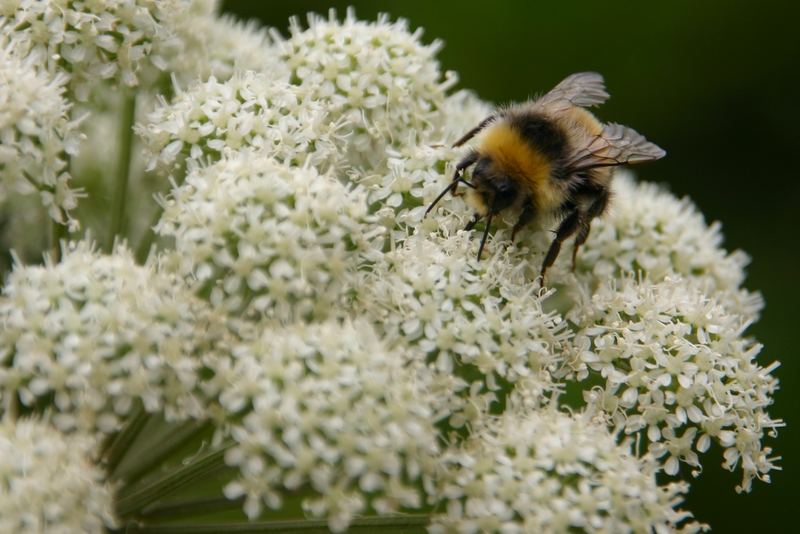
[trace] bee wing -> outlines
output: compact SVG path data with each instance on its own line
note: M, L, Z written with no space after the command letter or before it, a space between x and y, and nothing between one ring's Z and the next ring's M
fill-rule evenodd
M603 77L599 73L593 72L583 72L573 74L564 79L549 92L537 99L536 104L547 105L561 101L565 101L576 106L587 107L602 104L610 97L605 88Z
M666 152L655 144L647 141L645 137L629 127L614 123L605 124L601 134L593 139L587 147L576 152L566 163L566 167L570 173L578 172L596 167L611 166L640 163L659 159L665 156Z

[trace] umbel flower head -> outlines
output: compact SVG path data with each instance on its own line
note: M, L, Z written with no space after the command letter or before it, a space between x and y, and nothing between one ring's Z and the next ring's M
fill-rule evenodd
M19 0L14 2L6 2L0 9L0 22L5 24L16 47L38 57L50 72L69 76L69 84L74 96L83 102L88 99L91 86L99 80L109 80L129 88L138 85L140 76L148 71L163 70L170 51L181 46L173 31L163 23L167 14L174 21L187 12L191 2L180 0L80 0L68 2L29 0Z
M357 20L353 10L349 9L343 22L338 21L335 11L331 10L328 19L309 14L307 29L303 29L297 19L290 20L290 38L283 40L277 32L273 34L280 57L290 69L290 81L312 100L322 103L334 119L345 118L349 132L347 159L351 165L367 169L380 167L385 164L387 147L410 145L424 139L425 133L437 131L446 92L457 80L451 71L443 77L435 57L442 45L439 40L425 46L421 41L422 29L410 34L406 21L402 19L392 23L382 14L374 24Z
M697 452L706 452L713 438L724 448L725 467L732 470L740 463L743 474L741 489L749 491L753 477L769 479L767 473L775 467L770 448L763 445L762 438L783 424L771 418L765 409L771 404L778 381L769 374L777 367L776 362L764 369L755 360L762 346L742 334L752 319L729 312L713 293L705 293L678 276L654 283L646 279L629 277L601 285L587 302L574 309L570 317L580 328L575 346L583 347L578 359L587 369L584 374L601 380L602 385L584 393L587 401L607 409L614 425L622 426L628 434L640 431L646 435L651 452L662 459L666 473L677 475L680 460L697 469L701 468Z
M43 422L31 419L20 419L13 421L7 417L0 419L0 532L103 533L114 524L111 489L103 483L104 475L101 468L90 461L90 455L95 445L91 438L81 434L65 435Z
M184 185L174 190L165 203L165 211L156 229L159 234L174 238L176 270L187 279L195 279L214 304L232 312L271 317L283 320L325 317L336 305L341 305L350 284L348 280L369 248L365 194L311 168L292 167L278 162L266 155L248 151L238 153L209 167L199 167L190 172Z
M359 288L362 308L375 320L383 336L390 344L402 347L407 357L420 362L431 363L436 375L473 396L480 391L497 392L502 389L501 382L513 383L524 382L541 394L554 388L551 375L559 366L559 355L570 338L565 323L557 313L545 311L542 306L549 293L540 294L525 276L524 264L514 265L502 251L479 263L471 254L468 233L459 232L453 235L414 235L405 240L402 246L386 254L369 270ZM439 400L451 414L451 422L460 427L465 421L455 406L462 401L452 392L442 392ZM471 384L469 389L452 381L452 374Z
M206 163L216 161L226 154L250 149L259 151L287 164L304 165L325 169L339 161L343 140L340 121L331 116L321 103L308 96L307 92L273 79L267 74L248 71L234 74L231 79L221 82L214 78L194 84L186 90L180 90L170 103L163 102L149 115L147 123L137 128L149 158L149 168L167 171L182 164Z
M592 237L580 251L577 273L589 276L584 282L591 287L611 277L621 278L631 273L645 273L650 281L657 282L671 276L679 275L689 283L701 286L706 293L715 293L731 307L730 312L741 313L755 321L763 303L759 295L750 293L742 287L749 258L740 250L729 252L722 247L723 238L720 223L707 224L697 207L687 198L679 199L654 183L637 183L629 173L617 171L614 180L614 201L608 214L593 222Z
M61 224L78 225L70 216L70 211L76 207L79 191L70 188L70 177L67 167L67 158L76 152L81 137L78 128L78 123L69 118L70 105L64 97L66 75L52 74L40 68L39 59L33 54L20 51L17 42L8 38L6 25L0 22L0 203L17 194L36 194L50 217Z
M107 433L113 431L139 401L147 412L163 411L168 419L178 420L206 415L199 391L202 357L213 358L216 340L223 335L220 317L212 313L207 303L196 298L172 275L156 272L153 265L138 266L129 251L119 245L110 256L96 252L86 243L68 246L60 263L41 266L15 265L0 299L0 388L0 398L7 412L18 401L25 410L49 411L54 423L59 429Z
M668 532L679 530L690 532L699 530L703 527L696 523L681 524L692 515L677 509L689 487L679 482L660 487L656 481L657 464L647 458L638 458L631 453L630 443L619 444L603 422L592 421L590 412L571 415L549 408L525 413L508 410L501 416L487 421L468 441L445 455L446 473L436 496L443 511L433 517L432 532L561 532L573 530L588 532Z
M271 47L271 40L267 30L252 20L243 22L225 14L218 15L220 0L193 0L187 12L180 11L167 13L167 26L173 29L182 45L179 53L169 56L167 69L183 85L197 80L206 80L213 77L222 82L227 81L237 72L251 71L262 72L274 80L288 78L288 66L277 57L277 50Z
M236 445L226 455L227 464L237 467L241 475L224 489L228 498L246 497L245 510L250 517L258 517L263 506L278 508L282 505L281 491L311 487L316 495L303 501L304 509L314 517L327 517L330 528L341 532L354 516L370 507L382 514L422 505L419 483L438 450L437 434L433 426L431 393L395 351L386 350L369 323L333 320L315 324L298 324L278 329L255 328L232 351L232 369L216 371L223 383L218 399L228 414L242 414L229 431Z

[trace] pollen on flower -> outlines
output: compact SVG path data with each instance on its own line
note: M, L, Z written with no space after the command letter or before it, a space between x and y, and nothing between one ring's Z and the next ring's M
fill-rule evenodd
M116 526L114 520L111 488L104 484L102 469L89 460L95 440L80 434L64 435L42 421L23 419L12 421L7 417L0 420L0 532L70 532L103 533Z
M205 302L193 296L176 277L155 271L154 266L137 266L129 251L120 246L110 255L99 254L84 242L68 246L60 263L41 266L15 265L0 298L0 343L4 348L0 356L0 398L6 407L18 402L22 410L40 412L51 408L50 418L59 429L106 433L116 430L120 422L139 402L147 412L163 412L168 420L205 417L199 377L203 369L203 359L213 359L217 341L225 335L222 321Z
M342 532L354 516L370 507L382 514L421 507L420 476L428 471L438 448L431 410L431 394L414 375L398 354L385 348L368 322L332 320L314 324L296 324L282 328L262 328L233 348L233 366L229 380L220 387L219 402L232 416L230 434L235 444L225 457L228 464L239 469L239 476L224 489L228 498L245 497L245 510L252 519L259 516L263 507L276 508L282 506L281 491L311 486L315 495L306 499L302 505L311 516L327 518L330 529Z

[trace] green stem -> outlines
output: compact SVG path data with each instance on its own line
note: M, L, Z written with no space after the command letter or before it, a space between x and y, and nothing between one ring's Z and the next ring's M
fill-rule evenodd
M149 483L127 491L125 489L121 490L117 504L117 514L122 517L129 517L167 496L174 493L197 480L210 475L225 467L224 454L234 443L228 443L212 450L194 459L189 463L179 468L170 471Z
M139 456L132 462L112 472L113 478L128 481L135 481L147 472L163 462L172 454L183 446L200 432L207 428L207 424L195 421L190 421L174 427L169 425L170 429L168 434L159 440L157 447L144 447L146 453Z
M117 137L119 144L118 164L111 208L111 218L106 248L110 252L113 247L115 238L124 233L124 216L134 141L133 129L136 107L136 94L129 90L125 90L123 97L119 128Z
M132 411L122 429L114 435L109 436L104 443L101 450L101 457L105 459L105 465L107 473L113 473L146 423L149 416L140 404Z
M159 221L163 212L163 208L159 205L157 210L149 226L145 230L136 249L135 254L136 259L139 264L144 264L144 263L148 257L151 248L155 238L155 233L153 229Z
M326 534L330 532L327 521L323 520L310 520L305 519L286 521L267 521L231 524L187 524L166 526L129 524L125 532L133 533L156 534L183 534L196 533L200 534L221 532L241 534L272 533L315 534ZM426 527L430 521L430 517L426 515L397 515L399 516L355 518L349 525L347 532L411 534L418 532L422 533L427 532Z
M156 236L154 228L158 223L164 211L163 207L159 202L150 224L146 229L144 233L141 237L135 251L136 259L138 263L143 264L147 258L151 248L155 240ZM174 181L174 187L178 188L184 183L186 176L186 166L181 164L180 168L176 168L171 175Z
M66 240L68 233L65 225L51 219L50 246L50 254L53 261L55 263L59 262L61 258L61 241Z
M229 499L221 495L212 497L185 500L165 505L156 505L144 510L139 514L138 519L146 523L153 523L162 520L174 521L175 519L200 515L204 515L221 511L233 509L241 510L244 500L243 498L233 499Z

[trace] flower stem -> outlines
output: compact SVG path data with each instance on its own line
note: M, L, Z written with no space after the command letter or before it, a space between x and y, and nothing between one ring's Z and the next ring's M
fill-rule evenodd
M146 228L144 233L141 238L139 243L136 248L135 254L136 260L139 264L144 264L148 257L155 238L155 233L153 229L160 219L164 209L159 206L152 220L150 225Z
M221 495L217 496L184 500L178 502L162 505L158 503L151 507L142 511L139 515L137 519L145 523L156 523L160 520L164 520L173 521L178 518L191 518L192 516L203 515L231 509L241 510L245 498L229 499Z
M58 263L61 258L61 241L67 239L67 228L65 225L51 219L50 248L50 253L53 263Z
M110 253L116 237L123 234L125 220L124 216L134 140L133 129L136 107L136 94L127 89L123 96L118 133L119 149L119 155L118 164L111 208L111 217L109 231L107 238L106 248Z
M274 532L302 534L330 534L327 521L303 519L301 520L252 522L233 524L192 524L170 525L142 525L132 524L128 526L126 532L133 533L160 534L216 533L221 532L243 534L269 533ZM430 517L425 515L400 515L385 517L369 517L357 518L350 522L347 532L355 532L370 533L374 532L403 534L422 533L427 532L426 527L430 521Z
M128 418L124 427L116 434L108 437L101 450L101 457L105 457L105 464L107 472L113 473L146 423L148 418L148 415L143 408L139 405Z
M210 475L225 467L224 454L234 443L227 443L208 452L194 459L182 467L170 471L150 482L128 491L122 490L117 501L117 513L122 517L128 517L199 479Z
M134 456L126 465L116 465L114 471L110 471L113 478L128 481L136 481L143 475L163 462L171 455L194 438L201 432L207 429L209 425L196 421L189 421L179 425L166 424L167 433L155 432L150 428L150 432L158 437L158 445L139 443L138 445L147 452L143 454Z

